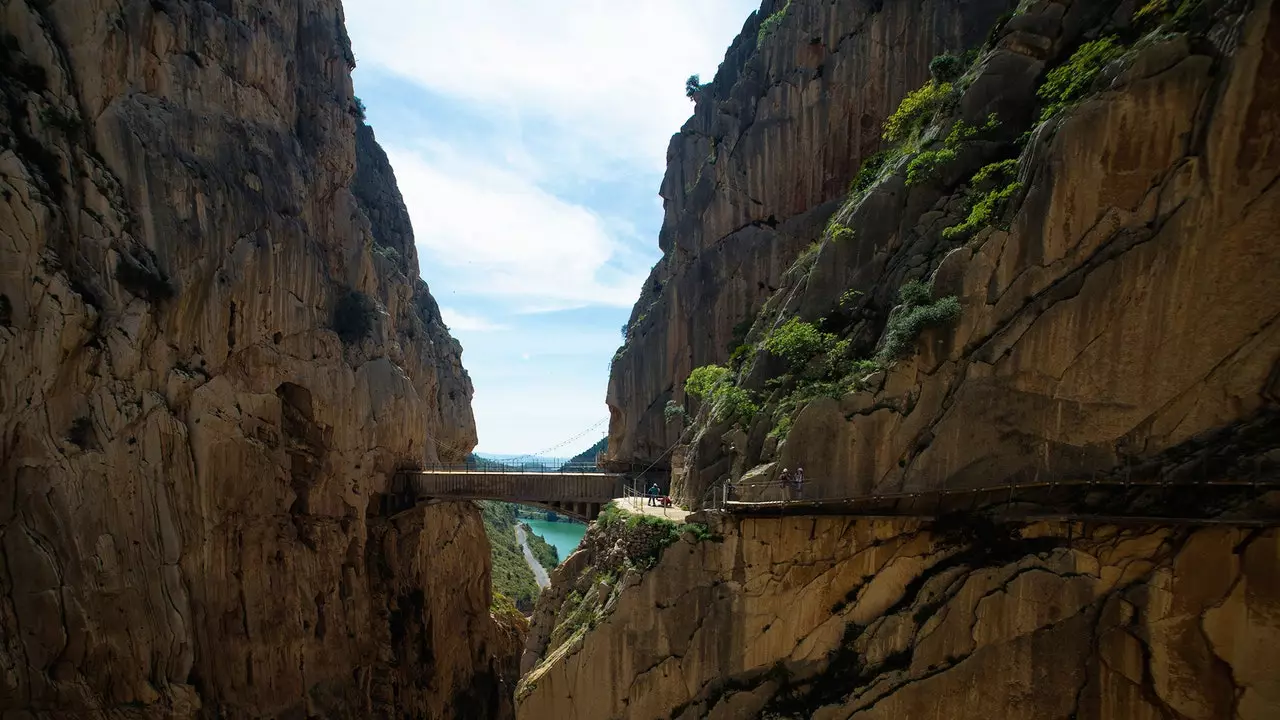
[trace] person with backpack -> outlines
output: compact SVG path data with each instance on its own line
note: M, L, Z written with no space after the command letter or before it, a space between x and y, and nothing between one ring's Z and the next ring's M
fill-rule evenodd
M657 506L657 497L661 494L661 490L655 482L647 491L648 499L648 506Z

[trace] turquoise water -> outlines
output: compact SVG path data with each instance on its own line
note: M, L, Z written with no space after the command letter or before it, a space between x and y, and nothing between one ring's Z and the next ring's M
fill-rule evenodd
M518 521L528 524L534 532L542 537L556 548L561 562L575 550L585 533L587 525L579 523L553 522L541 520L522 518Z

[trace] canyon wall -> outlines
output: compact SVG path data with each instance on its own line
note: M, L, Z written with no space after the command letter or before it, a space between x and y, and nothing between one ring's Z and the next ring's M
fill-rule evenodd
M1172 4L1079 0L1032 3L982 29L948 81L928 80L895 117L913 125L901 138L883 138L877 156L829 141L822 149L848 157L833 187L853 186L833 203L810 202L770 231L771 280L760 279L750 243L731 241L699 253L676 241L678 228L718 228L713 215L680 224L669 211L658 272L718 256L732 281L757 287L759 309L728 335L723 284L702 270L648 286L635 312L646 316L614 363L609 401L615 412L609 452L617 460L656 457L678 442L688 446L672 485L677 497L696 506L714 484L773 480L783 467L803 466L815 492L829 497L1065 479L1129 476L1176 481L1249 480L1273 475L1280 436L1280 290L1274 229L1280 216L1280 152L1270 139L1280 127L1280 101L1265 71L1280 52L1280 10L1269 0ZM689 397L682 387L692 367L713 363L727 367L739 410ZM779 354L775 342L794 320L831 339L799 365ZM783 29L810 16L796 1L751 56L768 58L806 45ZM790 184L788 172L751 158L766 185ZM1084 77L1069 99L1053 106L1047 94L1068 84L1063 73ZM689 324L717 322L722 332L687 336ZM924 298L904 301L899 290L922 282ZM806 98L831 96L825 72ZM880 19L894 3L842 10L850 18L877 6ZM667 178L683 172L677 142ZM988 22L984 9L965 6L964 16ZM716 173L732 163L718 143ZM757 42L752 24L734 46ZM870 116L878 133L888 111ZM917 54L905 44L905 68ZM662 412L670 397L677 415ZM791 148L780 157L807 156Z
M608 548L568 559L535 611L518 699L519 717L823 718L1269 718L1280 713L1274 644L1280 637L1274 522L1280 476L1280 189L1280 95L1268 72L1280 55L1280 5L1273 0L1046 0L996 7L984 3L804 2L766 4L748 23L669 154L662 259L642 294L610 378L610 458L620 464L675 453L672 495L695 510L715 498L777 500L782 468L805 468L805 499L826 499L822 517L739 517L704 508L654 566L600 563ZM1009 522L1024 506L979 493L968 512L889 519L851 516L869 496L1059 482L1154 483L1158 491L1080 489L1029 509L1059 519ZM833 81L832 34L851 42L894 18L893 33L870 44L891 63L865 56ZM773 112L738 136L701 128ZM713 364L693 393L683 387L693 369ZM1231 513L1244 509L1272 519L1255 523ZM776 87L746 73L768 67ZM770 130L773 143L737 141ZM741 87L754 103L730 102Z
M783 273L836 209L863 160L880 146L881 125L903 97L929 77L929 61L941 52L959 52L980 45L1000 17L1018 5L1014 0L876 0L765 0L729 49L715 77L697 94L694 114L671 140L661 192L665 215L659 241L664 256L654 268L633 311L625 344L614 357L607 400L611 412L608 458L618 463L656 461L680 436L679 426L664 419L664 405L671 400L684 404L683 382L693 367L725 361L765 301L782 283ZM761 31L762 22L774 15L773 31Z
M690 532L664 552L657 566L630 583L582 640L525 674L517 714L521 718L812 718L816 720L916 718L1049 720L1069 717L1129 720L1176 718L1262 720L1280 713L1280 684L1273 669L1280 664L1280 534L1273 529L1125 527L1071 523L924 525L914 519L748 518L712 526L717 536L699 541ZM566 593L574 580L556 579Z
M391 172L351 93L352 54L338 0L239 2L0 0L0 503L0 713L17 717L194 717L504 716L519 633L496 623L489 614L488 553L479 516L471 505L441 505L386 517L382 500L395 469L463 457L475 443L470 381L418 269L411 228Z

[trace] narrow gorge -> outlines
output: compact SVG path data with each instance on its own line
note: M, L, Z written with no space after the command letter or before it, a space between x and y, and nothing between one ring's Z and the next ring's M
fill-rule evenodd
M1280 88L1270 71L1280 53L1280 7L1270 0L1035 1L767 0L746 23L711 83L690 82L696 110L669 147L660 259L643 290L611 369L608 463L669 466L673 496L696 513L666 529L636 517L603 519L557 572L534 612L518 697L518 718L1203 718L1271 718L1280 714L1280 534L1275 530L1280 468L1280 252L1275 241L1280 211Z
M640 290L601 394L609 415L607 441L538 472L479 456L473 380L431 290L451 269L420 258L407 200L437 199L452 220L466 211L443 194L415 194L395 151L402 187L352 87L356 58L340 0L0 0L0 714L4 720L214 718L640 719L1270 720L1280 716L1280 88L1280 0L765 0L746 19L711 81L688 78L692 115L667 146L658 259ZM519 544L517 501L591 523L575 553ZM498 209L467 221L521 234ZM576 57L592 84L644 81L593 75L597 57ZM473 64L501 42L475 27ZM576 10L548 6L538 11L574 23Z

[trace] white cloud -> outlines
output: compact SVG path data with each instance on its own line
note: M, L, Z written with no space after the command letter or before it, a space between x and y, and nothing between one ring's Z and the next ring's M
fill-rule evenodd
M420 254L433 265L440 264L449 270L450 284L461 294L498 298L517 303L516 311L539 312L591 305L630 306L647 274L647 263L627 262L634 253L616 232L630 226L626 223L612 224L585 207L561 200L518 174L462 156L444 146L427 145L421 153L392 147L387 150L413 223ZM630 269L623 271L612 269L619 264Z
M658 172L664 167L667 142L693 108L683 92L684 79L697 71L707 81L749 12L757 7L757 0L646 0L638 3L613 0L565 0L555 3L534 3L527 0L362 0L347 5L347 22L359 62L384 68L445 96L483 105L513 122L548 123L554 130L550 139L568 164L608 164L619 159Z
M506 326L492 322L478 315L471 314L446 307L441 307L440 311L446 325L453 331L488 332L492 331L507 330Z

